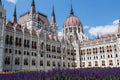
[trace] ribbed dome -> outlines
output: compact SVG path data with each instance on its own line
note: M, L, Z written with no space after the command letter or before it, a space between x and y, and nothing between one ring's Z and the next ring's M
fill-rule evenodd
M75 26L76 27L82 25L80 21L76 16L72 15L70 15L66 20L64 23L64 27Z
M74 12L71 4L70 16L65 20L67 21L65 21L63 26L66 27L72 26L77 27L81 25L82 25L79 19L75 16L74 17Z

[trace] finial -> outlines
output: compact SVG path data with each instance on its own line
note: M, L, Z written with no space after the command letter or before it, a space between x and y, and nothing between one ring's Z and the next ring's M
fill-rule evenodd
M34 0L32 0L32 2L31 6L35 7L35 4Z
M74 15L74 13L73 8L71 3L71 6L70 15Z

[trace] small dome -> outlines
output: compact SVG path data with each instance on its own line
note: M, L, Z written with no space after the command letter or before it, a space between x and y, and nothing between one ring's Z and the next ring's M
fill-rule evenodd
M78 26L82 25L80 21L76 16L72 15L70 15L66 20L64 23L64 27L75 26L75 27Z

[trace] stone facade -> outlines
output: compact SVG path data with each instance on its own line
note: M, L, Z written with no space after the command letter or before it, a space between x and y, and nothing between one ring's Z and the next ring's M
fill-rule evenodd
M35 8L35 4L34 0L33 0L29 11L21 16L20 17L17 22L16 13L16 5L14 12L12 21L10 21L4 22L6 21L5 14L6 16L5 11L0 3L0 71L23 71L21 70L29 71L33 71L37 70L38 71L43 70L41 71L46 71L50 70L54 68L72 68L70 69L77 68L82 68L103 67L120 67L120 55L119 51L120 45L120 33L119 29L117 33L112 35L106 36L101 37L93 40L89 40L87 36L84 33L83 27L81 22L80 21L74 14L74 12L72 7L71 5L70 15L66 20L63 25L62 32L63 36L58 36L58 27L56 21L54 9L54 7L53 7L51 20L49 23L47 16L39 12L36 12ZM120 23L119 21L119 26L118 28L120 28Z

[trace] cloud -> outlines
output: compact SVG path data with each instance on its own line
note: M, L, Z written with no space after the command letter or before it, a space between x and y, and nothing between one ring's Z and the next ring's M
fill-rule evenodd
M85 26L82 28L87 29L89 28L89 26Z
M58 32L58 36L62 36L62 32Z
M11 3L16 4L17 0L6 0Z
M116 33L118 29L118 24L119 20L114 20L116 21L112 21L114 22L110 25L106 25L93 27L89 29L89 31L90 35L95 37L99 35L100 36L112 34Z

